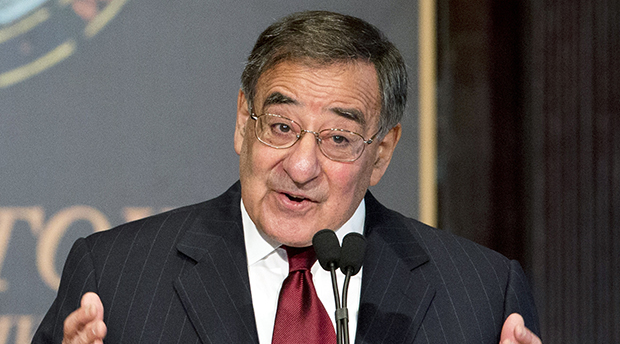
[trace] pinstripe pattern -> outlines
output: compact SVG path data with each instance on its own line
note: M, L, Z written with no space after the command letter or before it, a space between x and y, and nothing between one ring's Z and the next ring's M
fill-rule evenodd
M257 339L248 280L239 206L239 188L237 184L228 192L214 200L178 209L124 225L76 241L65 264L58 295L35 336L33 343L61 343L63 319L79 306L81 295L88 291L98 292L104 305L104 320L108 326L107 343L256 343Z
M365 234L368 240L368 250L365 263L357 338L356 343L498 343L501 328L506 317L515 311L522 314L528 327L539 334L537 314L525 276L518 263L507 259L493 251L443 231L433 229L385 208L369 193L366 197L367 213Z
M105 310L104 320L108 326L107 343L258 343L252 306L240 214L240 188L238 182L223 195L211 201L178 209L134 222L76 241L66 262L57 298L37 331L33 343L61 343L63 319L79 306L80 296L87 291L97 292L103 301ZM536 315L525 277L518 264L492 251L402 216L383 207L368 193L366 198L367 214L365 231L368 243L363 279L356 343L498 343L502 322L513 310L522 313L528 326L538 332Z

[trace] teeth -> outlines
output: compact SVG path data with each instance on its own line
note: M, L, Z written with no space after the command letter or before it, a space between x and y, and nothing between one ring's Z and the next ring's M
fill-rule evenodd
M304 200L306 198L293 196L292 195L286 194L289 199L296 202L300 202Z

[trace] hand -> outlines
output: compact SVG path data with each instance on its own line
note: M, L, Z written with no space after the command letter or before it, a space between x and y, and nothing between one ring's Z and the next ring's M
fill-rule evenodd
M516 313L512 313L506 320L503 326L500 340L500 344L542 344L541 340L535 334L525 327L524 322L522 316Z
M103 344L103 339L107 332L107 327L103 321L104 307L98 295L91 292L89 292L83 295L80 308L70 314L64 321L64 333L63 344Z

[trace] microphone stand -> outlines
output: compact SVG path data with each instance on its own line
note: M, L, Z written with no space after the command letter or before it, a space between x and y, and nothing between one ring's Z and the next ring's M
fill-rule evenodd
M343 239L339 264L342 271L345 275L345 279L343 284L342 299L342 307L337 310L337 318L339 318L343 328L343 344L349 344L348 310L347 305L348 289L350 280L352 276L358 273L362 266L366 245L365 238L360 233L348 233Z
M337 281L336 274L336 265L332 262L330 265L330 273L331 277L334 296L336 309L335 314L336 330L337 344L343 344L343 325L339 318L339 312L341 308L340 300Z
M340 254L341 247L337 237L334 231L328 229L324 229L314 234L312 241L318 260L324 270L330 271L332 285L336 309L335 314L335 325L337 341L337 344L343 344L342 337L343 329L343 325L340 314L342 313L338 286L336 275L336 270L339 266Z
M342 299L342 304L341 313L342 317L341 322L343 329L342 335L343 337L343 344L349 344L349 337L348 314L347 302L348 292L348 288L349 284L352 274L352 269L348 267L346 272L345 279L343 284Z
M351 277L358 273L363 263L363 259L366 245L365 238L360 233L349 233L343 239L343 245L341 246L334 232L328 229L323 229L315 234L312 241L320 264L323 269L330 271L336 309L335 312L335 321L337 344L349 344L348 311L347 305L348 289ZM345 276L342 293L342 305L339 293L336 275L336 270L339 266Z

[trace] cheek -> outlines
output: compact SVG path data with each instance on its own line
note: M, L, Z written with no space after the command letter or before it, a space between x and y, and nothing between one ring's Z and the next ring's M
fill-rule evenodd
M255 139L249 141L245 140L240 157L240 171L242 178L249 179L266 179L268 174L276 167L281 158L281 151L266 146Z
M334 168L329 172L332 190L333 189L339 190L335 194L350 198L352 197L355 201L359 198L363 197L367 188L369 185L370 175L366 166L362 165L352 165L342 164L338 168ZM345 200L340 200L341 202Z
M248 146L247 138L243 143L239 157L240 176L242 180L248 178L253 174L252 161L253 160L251 155L253 150Z

